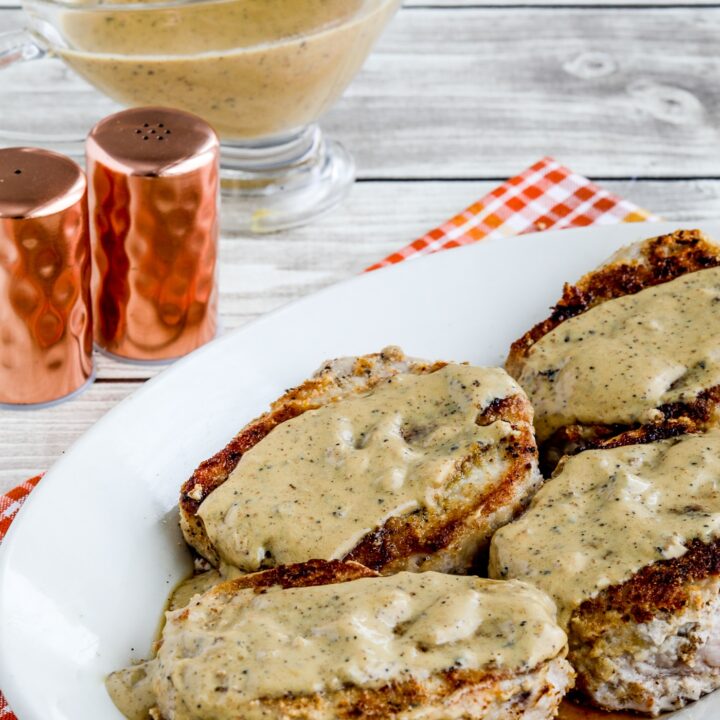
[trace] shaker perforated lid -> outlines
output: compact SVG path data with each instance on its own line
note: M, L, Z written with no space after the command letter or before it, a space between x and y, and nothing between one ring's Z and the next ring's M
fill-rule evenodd
M96 343L109 353L134 360L166 360L186 354L215 337L217 298L215 275L218 231L219 143L216 133L203 119L182 111L158 107L128 109L100 121L91 131L86 144L91 238L96 271L93 275Z
M80 167L70 159L57 153L37 148L18 147L0 149L0 218L19 219L44 217L64 210L74 205L81 199L86 188L85 176Z
M183 111L161 107L130 108L99 121L88 137L87 150L89 154L115 170L129 175L148 176L171 176L185 173L215 160L219 143L217 135L207 122L196 116Z

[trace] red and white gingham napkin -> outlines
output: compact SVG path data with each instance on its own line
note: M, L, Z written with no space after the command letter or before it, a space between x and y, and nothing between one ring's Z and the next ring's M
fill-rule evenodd
M499 186L457 215L425 235L366 269L373 270L437 251L463 246L490 237L506 237L549 229L563 229L571 227L657 220L655 216L631 203L618 197L550 158L546 157Z
M578 175L551 158L544 158L523 172L502 184L472 205L442 225L382 260L369 267L368 271L405 261L415 257L476 242L487 237L509 236L553 228L557 229L592 225L653 220L657 218L630 202L617 197L582 176ZM26 498L41 479L38 475L0 497L0 543ZM17 720L5 700L0 691L0 720Z

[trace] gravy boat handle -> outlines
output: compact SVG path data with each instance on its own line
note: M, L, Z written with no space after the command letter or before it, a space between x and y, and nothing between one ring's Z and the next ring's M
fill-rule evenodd
M15 30L0 34L0 69L18 62L25 62L41 58L45 56L46 52L32 37L26 30Z
M31 33L24 29L19 29L0 33L0 73L4 69L17 64L34 61L53 56L38 43ZM63 152L76 158L82 158L84 154L84 138L64 133L42 133L22 134L6 130L0 126L0 146L8 144L19 144L24 145L31 144L52 145L54 149Z

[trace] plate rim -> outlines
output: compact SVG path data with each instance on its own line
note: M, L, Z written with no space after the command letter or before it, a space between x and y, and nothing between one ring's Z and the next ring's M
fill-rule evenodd
M205 356L220 352L227 343L235 341L251 329L272 321L290 308L300 307L305 303L314 302L343 288L375 282L376 277L389 278L402 274L416 272L411 268L421 265L448 262L447 256L457 257L463 254L483 254L488 247L501 243L523 242L542 237L562 237L571 242L579 236L603 236L613 229L622 228L624 234L650 237L683 227L715 227L720 237L720 218L716 220L643 222L609 226L603 225L558 230L554 229L516 236L489 238L464 247L453 248L451 253L437 252L378 269L370 273L362 272L286 303L221 336L171 365L141 385L128 396L114 406L71 444L61 457L56 460L44 474L43 480L30 494L20 511L11 524L0 546L0 589L7 587L6 578L12 558L15 543L34 507L42 503L48 488L62 482L64 465L72 463L74 456L103 431L106 424L111 422L120 408L126 408L132 400L154 391L169 379L185 372L186 368L201 362ZM12 680L2 680L2 689L10 706L24 707L23 690ZM12 661L11 643L0 636L0 677L13 678L7 671ZM27 709L20 720L43 720ZM6 601L0 592L0 619Z

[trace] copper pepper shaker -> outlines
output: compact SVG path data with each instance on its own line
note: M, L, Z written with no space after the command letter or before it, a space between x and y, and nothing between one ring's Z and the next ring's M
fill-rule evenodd
M218 179L219 141L208 123L191 114L167 108L133 108L105 118L92 129L86 144L91 234L93 253L93 300L96 344L107 352L125 358L144 361L173 359L191 351L215 337L217 320L217 296L215 278L218 231Z
M87 216L86 183L83 171L70 159L56 153L34 148L0 148L0 405L30 405L51 402L72 394L91 380L93 370L90 295L91 268Z

